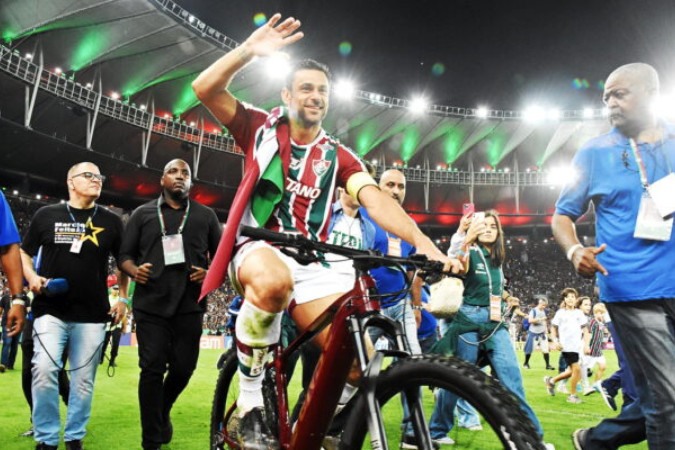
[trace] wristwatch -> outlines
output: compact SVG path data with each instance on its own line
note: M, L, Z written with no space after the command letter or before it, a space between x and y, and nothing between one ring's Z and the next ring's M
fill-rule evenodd
M11 302L12 306L17 305L25 306L26 307L30 306L30 301L28 296L23 292L22 292L18 294L13 294L11 298Z

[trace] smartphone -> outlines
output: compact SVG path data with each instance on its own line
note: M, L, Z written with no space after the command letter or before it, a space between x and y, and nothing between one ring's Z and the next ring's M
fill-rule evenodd
M485 212L474 212L473 217L474 220L479 221L484 221L485 219Z
M473 214L475 210L475 206L474 203L465 203L463 204L463 208L462 215L465 216L471 215Z

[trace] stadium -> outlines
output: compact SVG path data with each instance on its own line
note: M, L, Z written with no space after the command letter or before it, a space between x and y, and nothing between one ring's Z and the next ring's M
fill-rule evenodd
M306 38L288 51L290 60L309 57L328 63L333 73L330 110L322 126L376 170L376 177L393 168L401 171L407 179L406 213L446 252L461 220L463 204L474 203L476 211L499 210L506 238L507 258L503 271L526 314L542 297L549 300L551 318L564 288L572 287L597 301L595 281L579 277L552 236L551 221L561 189L577 180L570 162L583 143L612 129L602 99L605 77L620 64L643 60L660 72L663 97L655 107L662 118L673 119L668 94L674 68L667 43L672 42L675 7L666 1L647 2L639 12L626 0L613 6L626 27L611 28L591 47L590 20L600 20L607 7L603 2L579 2L545 7L526 0L513 2L512 7L429 2L422 7L399 5L364 5L358 2L320 7L310 2L230 2L173 0L6 0L0 8L0 185L22 232L39 206L66 202L65 174L76 161L91 161L107 176L99 202L126 217L138 206L159 196L163 165L176 157L191 164L193 184L189 197L213 209L221 223L226 223L237 188L245 174L242 148L196 97L191 84L203 69L242 43L246 36L278 10L302 20ZM200 361L189 388L178 401L173 419L177 435L165 449L194 449L208 446L208 414L217 372L214 366L226 344L227 308L235 292L228 285L211 295L203 327ZM138 373L134 334L124 335L118 368L100 367L86 448L140 448L137 394ZM541 382L544 369L524 372L526 391L546 430L547 440L560 449L573 448L569 437L575 429L592 425L613 413L595 395L579 407L551 401ZM288 59L271 57L258 59L240 71L228 89L243 101L266 110L279 105ZM20 373L1 373L0 448L30 449L35 442L19 435L30 426L28 409L19 393ZM595 245L595 214L592 207L575 224L585 246ZM626 42L625 30L639 42L620 51L611 45ZM609 373L617 368L616 357L608 350ZM499 50L511 45L514 62ZM621 448L646 449L646 443Z

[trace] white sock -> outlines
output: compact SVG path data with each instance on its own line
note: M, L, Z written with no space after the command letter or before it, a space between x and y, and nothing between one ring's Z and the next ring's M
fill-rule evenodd
M240 393L237 402L239 408L242 415L254 408L263 406L262 387L262 376L264 365L269 355L269 347L278 342L281 330L281 313L274 313L262 310L249 302L244 302L241 308L235 325L237 342L249 348L250 353L237 349L239 364Z

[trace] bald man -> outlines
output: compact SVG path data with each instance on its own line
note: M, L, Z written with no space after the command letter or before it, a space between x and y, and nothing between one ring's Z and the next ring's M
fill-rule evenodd
M636 344L624 346L627 361L634 375L639 400L622 409L618 417L605 420L593 428L574 431L573 440L576 449L613 449L647 439L650 450L675 449L675 330L675 277L671 274L675 263L675 241L672 230L673 205L670 198L675 190L675 177L672 172L675 165L675 127L658 119L651 108L659 92L659 79L655 68L643 63L634 63L618 67L606 80L603 99L609 110L609 120L613 128L609 133L592 139L581 148L573 159L573 166L577 173L577 180L563 189L557 202L552 224L554 236L578 273L586 277L596 277L601 300L606 304L620 342ZM578 239L574 223L587 209L592 200L596 216L596 245L585 247Z
M210 258L215 253L221 234L221 227L214 210L189 198L191 183L191 169L184 160L174 159L165 165L160 182L163 191L158 198L138 207L130 217L123 240L120 257L122 269L136 281L133 303L140 362L139 394L143 450L157 449L172 440L173 430L170 414L173 405L188 383L197 363L205 302L198 303L201 284L206 274Z
M107 322L115 322L124 314L126 306L119 302L111 308L108 301L107 288L108 262L110 255L118 259L123 227L122 220L117 214L97 204L105 178L94 163L82 162L71 166L66 179L70 199L64 204L55 204L42 207L34 214L21 246L22 267L24 275L35 296L32 303L34 347L32 362L32 419L37 449L56 449L59 443L60 422L58 377L63 367L61 357L67 349L70 371L70 387L64 437L67 450L81 450L91 412L94 382ZM56 293L48 281L61 278L61 288ZM34 266L33 259L40 252L41 256L39 267ZM126 294L126 277L120 289Z

